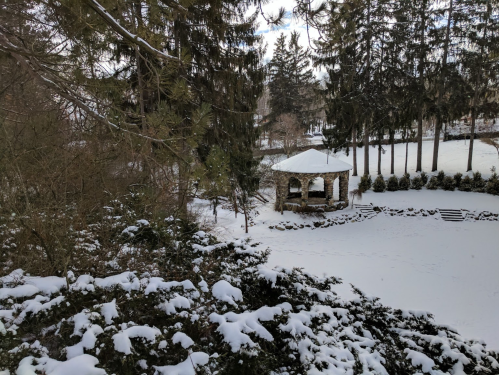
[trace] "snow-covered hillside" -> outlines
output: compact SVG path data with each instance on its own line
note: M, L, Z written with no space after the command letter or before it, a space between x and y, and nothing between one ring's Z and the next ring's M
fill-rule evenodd
M268 228L282 222L310 224L319 218L285 212L283 216L273 210L273 195L269 190L270 204L259 206L248 235L244 235L241 218L235 220L232 211L219 212L220 234L229 237L251 237L272 250L269 260L270 266L302 267L309 272L320 275L324 274L342 277L346 283L351 283L369 294L380 297L382 302L394 307L431 311L439 323L451 325L466 337L483 339L492 348L499 349L499 321L496 316L499 309L499 274L494 270L499 261L498 222L473 222L451 223L432 218L392 217L381 214L373 219L346 225L315 229L309 228L282 231ZM400 209L412 208L419 209L453 208L499 213L499 196L458 191L428 190L424 189L383 193L365 192L361 203ZM465 173L467 153L464 140L441 143L439 166L448 174ZM491 166L499 166L496 150L480 142L475 142L474 166L485 176L489 176ZM401 176L404 170L405 145L396 145L396 158L395 173ZM431 142L423 142L423 166L427 172L431 164ZM410 144L409 172L414 175L415 144ZM390 156L388 151L383 157L383 173L389 177ZM375 171L377 163L377 149L371 148L371 171ZM325 219L359 211L350 209L341 212L324 214ZM359 177L350 177L350 190L357 187ZM352 163L351 151L349 156L338 154L340 160ZM363 169L360 156L359 172ZM315 186L322 186L320 180Z

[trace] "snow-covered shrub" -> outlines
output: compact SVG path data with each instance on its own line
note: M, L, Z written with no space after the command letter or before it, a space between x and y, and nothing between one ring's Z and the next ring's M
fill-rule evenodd
M386 184L384 179L382 175L378 175L373 184L373 191L376 192L384 192L386 189Z
M495 171L489 179L486 185L486 191L488 194L499 195L499 178L496 172L495 174Z
M388 178L386 190L391 191L395 191L399 190L399 181L397 177L397 176L394 175Z
M423 171L424 172L421 172L420 176L422 180L424 186L425 185L426 185L428 181L428 177L427 173Z
M454 191L455 187L455 183L454 179L450 176L446 176L443 180L441 186L443 190L450 191Z
M370 175L363 175L360 180L360 181L358 185L358 189L364 192L372 188L372 180Z
M444 171L440 170L442 171L439 171L436 177L437 179L438 186L441 186L445 177L445 175Z
M473 187L473 181L467 174L461 181L461 182L458 189L461 191L472 191Z
M434 190L438 189L439 186L437 177L436 176L432 176L429 181L427 185L426 184L426 188L430 190Z
M417 176L413 178L411 184L411 189L420 190L421 190L424 185L422 178L418 176Z
M485 190L486 183L484 179L482 177L480 172L478 171L474 173L473 172L472 187L473 191L480 192L484 192Z
M460 189L459 188L462 180L462 174L458 172L454 175L454 179L456 188Z
M411 181L410 182L410 177L409 179L408 174L406 174L400 178L399 183L399 190L409 190Z
M62 277L34 277L17 270L0 279L0 372L15 374L145 374L149 375L178 374L290 374L350 373L410 374L423 372L480 374L497 372L499 354L486 349L480 342L466 340L450 328L436 324L428 313L391 309L353 287L355 298L343 301L333 290L340 280L333 277L316 277L299 269L269 268L265 264L269 253L241 240L223 243L192 226L170 246L155 248L149 244L159 258L150 272L133 272L118 268L115 274L106 277L84 273ZM149 222L152 227L181 227L177 221L168 219L165 223Z

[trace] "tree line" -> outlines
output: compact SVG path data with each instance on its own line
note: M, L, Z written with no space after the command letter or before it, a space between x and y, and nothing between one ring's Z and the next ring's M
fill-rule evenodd
M326 72L321 86L314 88L326 112L327 123L335 125L328 133L334 149L348 148L350 142L353 146L354 175L357 175L357 145L368 145L373 139L378 141L378 174L381 173L381 141L388 132L391 145L392 157L391 174L394 172L393 144L396 133L401 134L403 139L417 138L417 171L422 171L423 121L432 119L435 123L432 171L437 171L440 134L445 123L450 123L466 114L471 116L469 151L467 170L472 170L473 145L477 118L495 119L499 111L498 97L499 67L499 2L495 0L424 0L420 1L400 0L355 0L328 1L316 5L312 2L300 2L295 8L295 14L305 19L307 27L317 30L318 37L310 40L310 48L301 57L302 86L300 90L292 89L292 79L286 89L282 88L283 77L292 76L281 65L292 67L294 63L283 61L283 36L276 41L273 59L269 65L270 113L268 117L272 124L284 112L298 112L297 116L310 115L301 105L314 96L306 88L312 80L306 61L312 61L314 66ZM369 149L364 147L364 174L369 174ZM297 94L299 104L288 109ZM286 53L291 56L292 44ZM417 124L414 135L412 125Z

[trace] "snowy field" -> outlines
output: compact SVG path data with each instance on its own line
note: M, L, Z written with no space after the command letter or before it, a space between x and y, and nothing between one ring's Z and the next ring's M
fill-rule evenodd
M284 221L307 224L318 218L287 212L282 215L272 210L273 196L269 194L271 202L258 208L248 235L244 234L242 214L235 220L233 212L219 210L217 230L220 237L228 238L248 236L272 250L269 262L270 266L300 267L319 276L324 274L341 277L346 285L338 289L339 293L348 298L350 283L371 295L380 297L382 303L397 308L429 311L434 314L436 322L454 327L465 337L483 339L490 349L499 350L499 274L496 269L499 262L499 222L447 222L430 217L410 218L392 217L381 214L370 220L326 228L314 229L309 228L282 231L268 228ZM458 208L499 213L499 197L477 193L433 191L424 189L420 191L374 193L370 191L365 193L362 202L394 208ZM439 168L450 174L466 172L467 146L461 141L441 143ZM475 146L474 167L485 177L491 174L490 167L499 166L496 150L476 141ZM396 145L396 174L402 175L406 145ZM424 142L423 166L426 171L430 170L432 142ZM414 176L416 144L409 144L409 170ZM371 148L371 173L375 175L377 163L377 149ZM383 174L389 176L390 156L388 151L383 157ZM349 208L339 213L329 213L324 216L330 218L355 211ZM350 178L350 189L356 187L359 178ZM349 158L342 153L338 159L351 163L351 152ZM361 149L359 153L359 171L363 170ZM210 220L209 208L205 208L206 219Z

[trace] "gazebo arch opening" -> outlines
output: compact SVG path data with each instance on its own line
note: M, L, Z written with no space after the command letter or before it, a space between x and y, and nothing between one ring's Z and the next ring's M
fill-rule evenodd
M326 181L321 175L310 180L309 185L309 192L308 194L309 198L320 198L325 199L326 197Z
M339 201L340 199L340 179L338 178L334 180L333 185L333 197L335 201Z
M289 190L287 198L288 199L301 197L302 191L302 185L300 180L294 177L290 177L288 184L289 184Z

